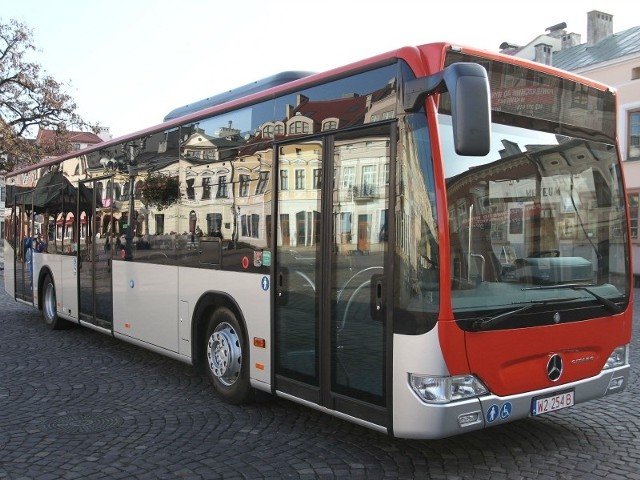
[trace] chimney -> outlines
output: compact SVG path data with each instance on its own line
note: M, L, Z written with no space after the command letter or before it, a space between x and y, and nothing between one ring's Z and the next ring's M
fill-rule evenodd
M100 126L96 135L104 141L112 140L113 136L110 132L110 127L104 127Z
M588 11L587 30L587 45L591 46L613 34L613 16L609 14L594 10L589 12Z
M563 35L561 39L561 50L567 49L581 44L581 35L576 33L568 33L570 34Z
M552 46L548 44L542 43L538 43L540 44L535 45L535 54L534 61L547 65L552 65Z

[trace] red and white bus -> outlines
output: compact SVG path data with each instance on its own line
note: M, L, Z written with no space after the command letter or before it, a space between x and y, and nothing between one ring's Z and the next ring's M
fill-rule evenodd
M550 67L479 50L438 43L403 48L321 74L286 73L174 111L159 125L11 173L7 178L5 287L8 294L41 310L46 324L55 330L72 322L206 369L219 396L231 403L247 403L257 392L268 392L397 437L441 438L542 414L622 391L628 385L633 293L627 206L616 134L616 93L606 86Z

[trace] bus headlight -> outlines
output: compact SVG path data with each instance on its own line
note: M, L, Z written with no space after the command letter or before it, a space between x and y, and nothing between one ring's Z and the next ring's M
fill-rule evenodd
M464 399L474 397L488 393L487 388L473 375L446 376L446 377L415 374L409 374L409 381L411 386L414 391L424 402L442 404Z
M615 348L607 360L603 368L603 370L609 369L622 366L628 364L629 358L629 344Z

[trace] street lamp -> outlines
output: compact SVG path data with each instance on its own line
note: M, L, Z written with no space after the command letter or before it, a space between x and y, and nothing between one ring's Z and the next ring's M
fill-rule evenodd
M133 228L135 209L135 178L138 173L137 156L145 150L147 137L143 137L137 141L126 142L123 146L123 151L127 160L127 171L129 178L129 199L128 224L125 239L125 253L124 260L129 261L133 260Z
M232 243L231 242L232 248L236 249L237 247L239 233L238 228L238 219L240 216L240 206L235 206L235 197L234 195L233 203L230 207L232 212L233 220Z

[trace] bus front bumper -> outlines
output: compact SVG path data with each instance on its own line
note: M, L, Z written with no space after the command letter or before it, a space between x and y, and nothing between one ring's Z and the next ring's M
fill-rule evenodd
M598 376L549 388L503 397L491 394L475 398L443 404L427 404L420 399L407 383L395 389L393 435L402 438L431 439L443 438L510 422L559 410L592 400L623 391L627 385L631 366L627 365L604 370Z

